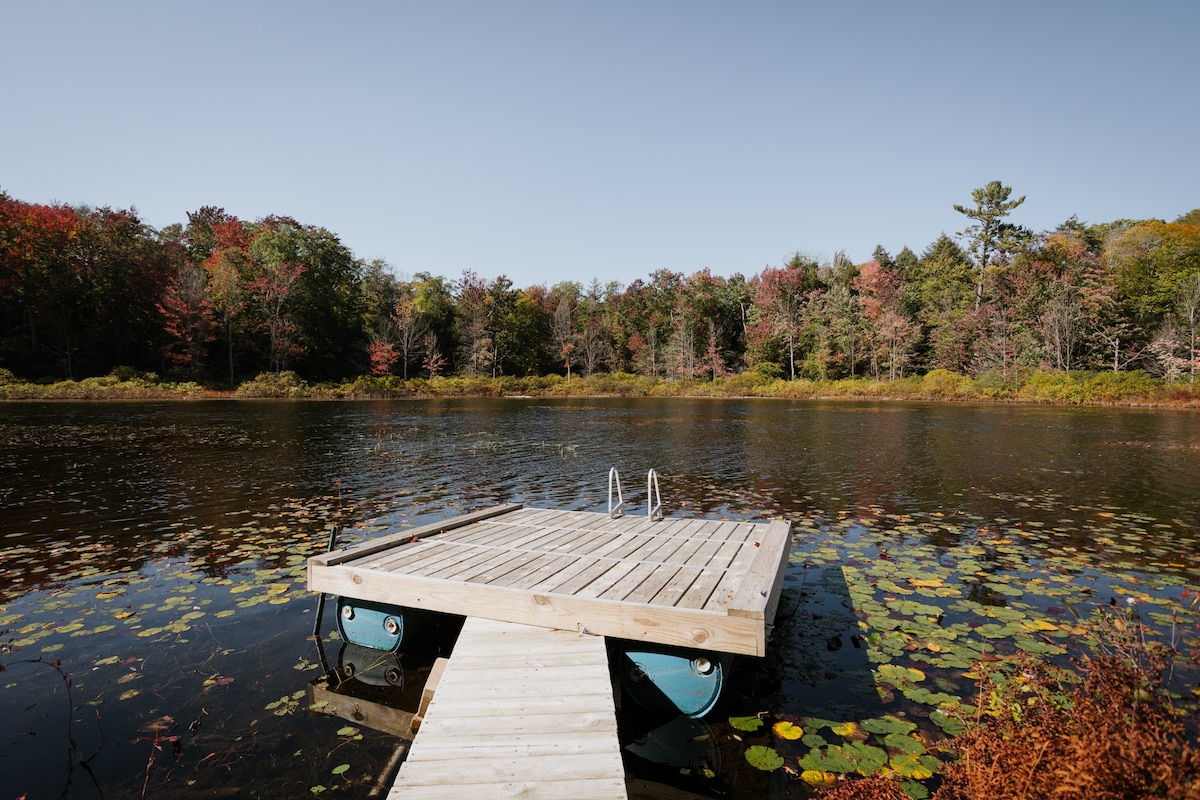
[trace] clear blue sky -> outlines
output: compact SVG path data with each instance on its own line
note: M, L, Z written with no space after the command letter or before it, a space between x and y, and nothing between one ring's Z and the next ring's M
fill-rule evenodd
M1074 215L1091 224L1129 217L1173 219L1198 206L1200 3L1050 0L1043 2L676 2L672 0L401 2L6 2L0 33L5 65L0 76L0 187L19 200L130 208L155 228L186 220L187 212L212 204L249 221L274 213L330 229L361 259L383 258L401 276L425 270L454 279L468 268L489 279L504 273L519 287L568 280L629 282L659 269L750 275L798 250L825 261L840 249L856 262L868 260L876 244L920 252L942 232L953 234L965 224L951 204L970 203L971 189L998 179L1029 198L1012 220L1042 231Z

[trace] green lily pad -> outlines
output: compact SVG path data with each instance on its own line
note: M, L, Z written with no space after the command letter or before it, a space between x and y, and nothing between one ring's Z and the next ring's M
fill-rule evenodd
M745 755L746 761L759 770L772 771L783 766L784 760L774 748L758 745L747 748Z
M856 763L844 754L841 749L835 746L830 746L824 748L812 750L798 761L802 770L808 770L846 774L856 772Z
M916 755L924 752L928 749L925 744L913 737L905 734L897 733L891 733L884 737L883 743L887 747L904 753Z
M902 599L900 600L889 600L886 605L895 612L909 616L914 616L921 615L935 617L943 613L943 609L937 606L918 602L912 600Z
M889 715L881 718L874 718L863 721L862 727L871 733L885 735L896 733L905 734L917 729L918 726L914 723L900 719L894 716Z
M1063 647L1047 642L1027 637L1017 637L1014 641L1015 646L1025 652L1032 654L1054 656L1066 654L1067 649Z
M894 664L881 664L876 670L879 680L898 685L923 681L926 677L925 673L917 669Z
M893 756L888 762L893 770L903 777L918 780L922 780L932 777L940 766L940 761L932 756L924 754L916 754L903 753Z
M949 715L941 710L937 710L930 714L930 720L940 728L945 733L952 736L962 731L964 724L960 719Z
M865 776L873 775L888 763L888 755L886 751L879 747L859 742L852 742L841 747L842 753L855 764L855 771Z
M751 732L756 731L762 728L764 724L762 717L755 715L753 716L742 716L729 718L729 724L735 729L747 732Z
M821 735L817 733L810 732L804 734L800 741L805 745L811 748L819 748L828 744L827 740Z

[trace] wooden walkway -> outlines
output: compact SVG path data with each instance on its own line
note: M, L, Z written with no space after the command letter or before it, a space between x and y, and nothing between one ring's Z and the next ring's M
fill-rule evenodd
M627 796L604 638L585 634L468 618L419 728L417 736L389 794L389 800L453 798L545 798L549 800L624 800Z
M610 518L607 513L552 510L503 505L310 558L307 583L312 591L537 627L763 657L780 592L790 544L790 522L779 521L766 524L696 519L628 517Z

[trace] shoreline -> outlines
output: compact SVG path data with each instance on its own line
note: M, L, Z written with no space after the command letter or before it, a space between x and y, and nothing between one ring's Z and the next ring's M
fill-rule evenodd
M554 398L645 398L907 402L972 403L995 405L1056 406L1200 410L1200 383L1169 383L1144 373L1081 372L1065 373L1032 372L1019 379L1000 380L997 376L968 377L938 369L927 374L888 381L855 378L832 381L784 380L750 372L709 380L671 380L616 373L566 379L561 376L481 378L454 376L429 379L363 376L339 382L309 384L291 372L262 374L231 389L216 389L196 383L159 382L154 375L127 377L110 376L43 383L10 379L0 383L0 402L261 400L272 399L329 401L422 400L456 398L486 398L520 400Z

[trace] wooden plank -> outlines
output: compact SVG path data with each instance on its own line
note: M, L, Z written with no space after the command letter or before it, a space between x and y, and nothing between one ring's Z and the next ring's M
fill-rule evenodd
M544 556L540 554L527 552L515 553L507 561L494 563L491 568L478 573L466 580L473 582L495 584L499 586L511 586L510 576L516 574L525 574L521 571L529 564Z
M573 529L565 532L565 536L552 540L548 539L538 543L537 548L540 552L555 553L588 554L621 535L614 532L602 530L589 530Z
M648 566L630 561L602 561L598 564L608 567L586 585L573 592L571 595L582 598L598 598L607 592L615 585L619 583L635 570L644 570Z
M412 559L422 557L431 551L435 551L439 549L438 543L427 538L413 543L401 544L387 550L380 551L369 554L362 558L354 560L354 565L359 568L380 568L388 563L396 561L400 557Z
M474 550L465 550L461 547L452 543L439 542L435 549L430 550L424 557L416 561L387 563L375 568L380 571L414 575L443 577L445 573L451 573L463 567L463 562L473 555L483 558L491 554L484 551Z
M464 562L474 563L473 558L487 559L497 551L489 549L473 548L456 543L439 541L419 559L400 559L382 564L374 569L386 572L427 576L437 575L441 577L452 574L461 569L465 569ZM350 564L346 567L357 568L357 564Z
M425 577L456 581L464 581L475 575L495 567L498 562L504 562L515 556L510 551L479 547L457 547L457 558L436 569L419 573Z
M604 640L599 637L468 618L412 747L388 796L390 800L449 797L514 797L625 800L626 791Z
M669 536L662 536L652 540L655 546L641 552L640 560L657 564L664 564L671 563L680 547L691 540L685 537Z
M498 519L487 520L479 524L457 530L438 537L443 540L464 545L483 544L491 546L518 546L528 541L535 540L545 528L523 524L506 516Z
M373 554L369 560L347 562L342 566L360 569L372 569L388 571L402 571L421 572L436 568L434 565L443 563L456 557L458 550L453 544L439 538L421 540L415 543L405 543L398 545L390 551Z
M384 550L414 539L420 539L514 511L522 508L521 504L505 504L458 516L442 522L428 524L417 528L382 537L328 553L310 557L309 562L322 566L331 566Z
M604 598L619 601L623 601L642 584L653 577L659 569L654 564L643 562L636 565L624 576L599 595Z
M692 567L680 567L656 595L646 602L656 605L674 606L678 604L701 574L703 569Z
M704 611L718 583L725 573L723 569L706 567L701 569L699 574L680 599L674 608L707 613L714 613Z
M374 553L364 559L345 562L343 566L361 569L399 570L421 569L431 562L443 560L451 556L456 551L441 538L427 538L419 541L401 543L386 551Z
M764 531L759 551L738 592L729 606L729 614L760 618L770 625L773 621L789 558L791 541L791 522L778 520L769 524Z
M677 524L672 526L671 535L689 539L705 539L712 538L715 532L719 530L719 523L713 523L704 519L690 519L678 521L686 524Z
M388 796L389 800L402 800L409 798L424 800L463 800L467 798L521 798L525 800L605 800L616 798L626 798L624 781L611 778L566 777L553 780L545 779L535 783L528 784L517 782L484 784L466 783L473 777L460 760L458 768L458 776L463 782L437 786L421 786L417 792L409 794L396 787Z
M707 540L696 537L689 537L680 543L679 547L672 555L671 562L683 567L687 567L692 565L692 560L700 550ZM704 560L702 565L707 563L707 556Z
M414 735L414 722L417 715L411 712L333 691L328 686L310 682L308 686L308 707L321 714L338 717L358 725L363 725L373 729L390 734L406 741L411 741Z
M686 568L663 565L658 565L656 569L623 598L626 602L643 603L649 603L660 591L665 586L671 581L675 579L676 574Z
M531 590L535 586L553 576L558 577L574 574L572 570L583 568L583 562L578 558L570 556L553 556L544 555L529 565L531 569L528 574L506 583L510 588L527 590Z
M440 657L435 660L424 686L416 715L412 721L411 728L414 734L418 731L438 686L448 662L448 658Z

